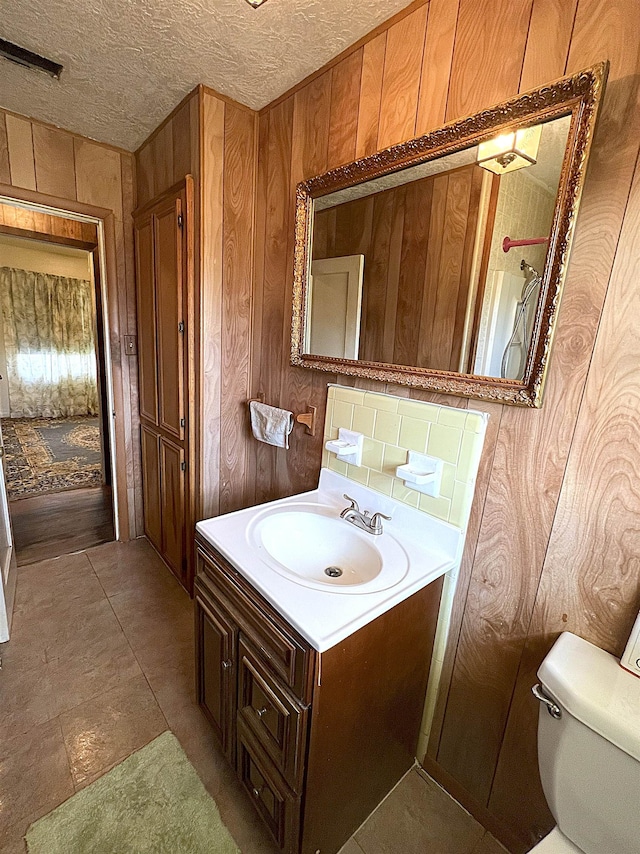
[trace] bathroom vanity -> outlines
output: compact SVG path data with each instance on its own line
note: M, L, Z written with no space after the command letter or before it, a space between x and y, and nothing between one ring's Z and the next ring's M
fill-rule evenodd
M416 531L411 509L348 481L348 488L362 505L392 516L380 538L358 531L338 515L348 505L342 497L345 479L323 469L319 490L197 524L197 571L195 583L197 683L198 700L236 772L279 847L288 854L335 854L414 762L436 625L443 576L457 561L461 537L459 530L419 513L422 531ZM376 574L351 583L320 581L307 572L301 580L288 572L286 555L275 561L264 545L268 533L285 523L295 548L296 528L306 524L307 551L322 562L331 559L324 551L356 549L358 560L366 566L370 548L383 555ZM405 556L385 551L393 538ZM320 523L318 542L312 540L317 518L327 520ZM396 565L385 576L385 557ZM326 525L335 526L336 535L327 535ZM398 559L407 561L398 574Z

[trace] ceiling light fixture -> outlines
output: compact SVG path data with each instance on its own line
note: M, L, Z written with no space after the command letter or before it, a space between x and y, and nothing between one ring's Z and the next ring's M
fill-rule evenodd
M482 143L478 144L477 162L480 166L496 174L501 175L531 165L535 166L542 129L541 124L519 129Z
M263 4L267 0L246 0L246 1L253 9L257 8Z
M0 55L13 63L35 70L42 71L58 80L63 69L62 65L5 40L0 39Z

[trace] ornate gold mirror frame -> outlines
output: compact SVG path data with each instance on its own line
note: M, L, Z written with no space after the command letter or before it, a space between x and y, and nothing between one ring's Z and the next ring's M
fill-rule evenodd
M296 194L294 277L291 353L291 364L312 369L364 377L463 396L533 407L540 407L553 336L597 114L606 82L608 61L590 68L466 118L446 125L432 132L299 183ZM303 352L305 333L305 310L309 277L314 199L382 176L456 152L513 130L524 123L542 123L570 114L571 120L531 340L522 381L413 367L314 355Z

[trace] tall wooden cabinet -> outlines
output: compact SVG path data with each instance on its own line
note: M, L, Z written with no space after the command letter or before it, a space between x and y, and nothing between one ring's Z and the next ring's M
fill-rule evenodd
M190 431L193 421L190 412L195 391L189 388L190 338L192 334L189 319L193 314L193 253L192 249L193 187L191 177L184 180L134 213L137 288L138 346L144 521L145 534L186 589L191 592L193 577L191 553L193 520L190 513L192 485L188 464L193 440Z

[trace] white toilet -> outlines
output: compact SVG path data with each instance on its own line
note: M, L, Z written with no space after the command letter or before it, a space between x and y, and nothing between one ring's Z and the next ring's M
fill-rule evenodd
M558 639L538 670L539 684L532 690L541 702L538 727L538 760L545 796L558 826L531 851L537 854L640 854L640 679L620 667L617 658L566 631Z

